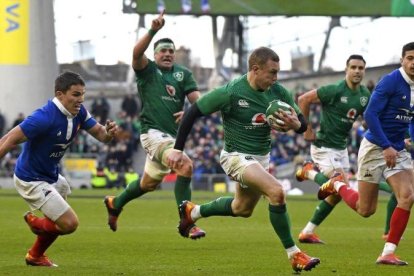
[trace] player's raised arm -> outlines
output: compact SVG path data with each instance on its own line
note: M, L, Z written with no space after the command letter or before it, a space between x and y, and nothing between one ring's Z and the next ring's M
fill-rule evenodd
M132 67L136 70L140 70L144 68L148 64L148 60L145 54L144 54L153 38L158 31L163 27L165 23L164 16L165 10L163 10L158 16L158 17L152 20L151 28L149 29L147 33L143 34L145 35L139 39L133 50L133 56Z

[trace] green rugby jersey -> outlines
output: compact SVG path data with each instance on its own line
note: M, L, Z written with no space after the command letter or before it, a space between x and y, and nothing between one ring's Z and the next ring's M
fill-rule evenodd
M317 91L318 96L321 102L322 107L320 125L320 129L317 133L314 145L318 147L325 147L337 149L345 149L347 145L347 139L353 124L358 116L362 115L368 103L370 96L370 92L366 87L361 85L357 90L351 90L347 85L345 79L335 84L320 87Z
M233 80L226 85L213 90L200 98L197 102L198 107L204 115L210 114L220 110L224 129L224 149L228 152L236 151L242 153L258 155L264 155L270 152L271 139L270 138L270 128L266 121L265 114L267 108L270 102L276 99L279 99L293 106L297 113L301 113L292 96L284 87L277 83L263 93L252 89L247 80L247 74Z
M414 2L411 0L391 0L391 16L414 16Z
M187 94L198 90L197 84L191 72L185 67L175 64L171 70L161 70L154 61L149 60L149 64L143 70L135 71L137 87L142 104L142 109L140 114L141 126L141 133L147 133L149 129L156 129L169 134L175 137L177 133L178 125L175 121L176 119L173 114L183 110L185 99Z

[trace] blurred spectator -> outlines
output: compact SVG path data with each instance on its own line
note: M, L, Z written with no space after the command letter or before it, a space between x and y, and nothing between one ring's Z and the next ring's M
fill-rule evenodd
M21 145L18 146L6 154L2 160L1 158L1 167L3 170L3 171L2 175L8 177L13 177L14 173L15 165L18 157L21 151Z
M128 145L124 142L125 143L122 142L118 143L117 142L116 153L116 157L118 161L118 163L117 170L122 172L126 171L128 167L132 166L132 161L133 163L132 156L133 154L131 150L128 150Z
M105 175L107 178L107 182L106 187L109 188L116 188L118 189L122 187L123 183L122 183L120 175L114 166L113 166L108 169L107 167L104 169Z
M131 182L136 180L138 181L140 176L139 175L137 172L135 172L132 166L129 166L127 170L124 174L123 187L126 187L127 183L131 183Z
M138 147L138 144L140 140L140 125L138 120L136 118L135 120L130 116L126 116L124 120L123 121L119 123L120 131L120 136L124 136L125 143L128 147L127 151L136 151Z
M105 123L108 118L108 117L110 110L110 106L106 98L103 93L104 92L100 92L99 96L96 98L94 100L91 107L91 111L92 115L102 124L106 124Z
M107 177L105 174L104 168L102 166L98 166L92 173L91 180L91 184L92 188L102 189L107 187Z
M118 153L116 145L110 145L107 151L106 160L105 158L104 164L109 167L118 167Z
M16 119L15 119L11 128L13 128L21 123L25 118L25 117L24 113L20 112L20 114L19 112Z
M3 136L3 133L5 129L6 125L5 117L1 114L3 113L0 113L0 136Z
M375 83L374 81L370 79L367 83L366 86L371 93L373 92L371 91L373 91L375 87Z
M123 99L122 103L121 104L121 108L126 114L128 116L132 118L136 117L138 113L138 103L135 98L135 96L131 94L127 94Z

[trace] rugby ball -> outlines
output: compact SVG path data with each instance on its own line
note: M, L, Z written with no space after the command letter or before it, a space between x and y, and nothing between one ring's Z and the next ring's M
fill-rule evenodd
M269 125L271 128L281 132L285 132L285 130L280 128L285 124L285 123L277 117L274 113L279 111L279 109L286 111L289 114L291 114L290 108L291 106L285 102L284 102L280 100L275 100L271 102L266 110L266 120Z

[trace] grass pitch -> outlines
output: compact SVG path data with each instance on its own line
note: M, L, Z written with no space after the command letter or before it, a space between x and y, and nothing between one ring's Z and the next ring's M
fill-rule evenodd
M56 268L30 267L25 265L23 257L35 238L24 222L22 216L29 208L14 190L0 190L0 216L1 220L0 251L0 274L5 275L289 275L293 274L285 252L275 234L268 220L267 201L261 200L251 218L212 217L198 221L198 225L208 232L204 239L195 241L183 238L178 233L176 229L178 218L173 191L156 191L129 203L120 217L118 231L114 233L106 226L106 211L102 202L104 194L117 194L117 191L75 190L68 200L79 216L80 225L77 231L70 235L60 237L47 252L48 256L60 266ZM382 250L384 243L381 239L385 215L386 197L381 197L377 213L373 217L366 219L360 217L341 202L317 232L326 243L325 245L297 245L309 254L321 258L321 264L309 273L317 275L414 275L414 256L412 252L414 241L413 224L411 220L397 252L410 265L405 267L379 266L375 264L375 260ZM295 239L312 214L317 204L316 196L288 197L288 209L292 224L292 231ZM211 200L221 195L208 192L193 192L193 201L203 203Z

